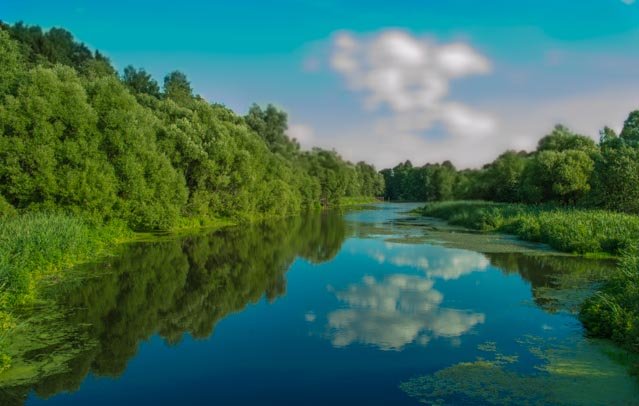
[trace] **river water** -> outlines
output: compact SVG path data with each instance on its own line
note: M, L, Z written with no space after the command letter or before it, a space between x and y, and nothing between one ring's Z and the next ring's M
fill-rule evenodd
M171 404L412 405L422 402L437 404L639 404L639 381L628 374L627 354L606 343L585 338L576 314L578 304L613 263L556 254L542 246L521 243L509 237L471 233L407 213L415 204L380 204L345 213L323 212L257 225L225 229L211 234L127 245L116 257L78 269L72 281L50 289L51 301L13 342L17 352L15 367L0 376L0 404L107 405Z

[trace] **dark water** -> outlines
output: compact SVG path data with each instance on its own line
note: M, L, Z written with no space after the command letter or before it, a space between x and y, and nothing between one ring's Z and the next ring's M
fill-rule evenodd
M574 310L600 271L604 273L611 264L557 255L506 239L465 233L403 214L411 205L388 204L357 212L316 214L260 225L223 230L210 235L131 245L118 256L78 271L78 275L92 275L50 290L55 303L39 311L48 316L35 320L22 338L14 337L17 354L15 369L0 375L0 403L37 405L242 404L418 404L418 400L448 404L637 404L639 387L621 361L627 355L606 344L585 339Z

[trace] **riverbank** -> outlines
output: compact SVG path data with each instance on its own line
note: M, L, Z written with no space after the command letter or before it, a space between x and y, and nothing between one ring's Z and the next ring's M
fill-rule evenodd
M562 208L550 205L536 205L510 204L481 201L454 201L448 202L430 203L417 211L422 215L446 220L451 224L485 232L501 232L515 235L527 241L544 243L559 251L590 256L618 256L639 245L639 216L599 210L590 210L570 208Z
M11 360L3 350L5 339L16 328L20 321L16 314L20 309L38 304L42 299L39 294L40 287L48 284L62 282L66 276L65 271L81 264L97 260L116 253L117 247L124 243L157 239L157 235L153 233L134 232L121 221L115 221L102 225L96 225L80 216L51 212L33 212L21 214L12 213L0 218L0 372L10 366ZM185 220L166 232L176 236L218 229L236 224L230 220L213 219L204 221Z
M508 204L479 201L454 201L448 202L430 203L417 211L422 215L446 220L450 223L485 232L500 232L513 234L526 241L545 243L560 251L590 256L610 255L621 258L619 267L602 286L601 290L581 305L580 318L589 334L596 337L607 338L634 352L639 352L639 216L596 210L588 210L515 204Z
M95 261L110 255L114 255L118 245L138 241L157 241L160 235L152 232L134 232L122 221L115 221L105 225L96 225L81 217L67 214L38 212L19 214L13 211L0 216L0 372L10 366L10 360L3 350L4 338L14 330L19 321L15 315L17 309L35 304L39 301L39 287L44 283L58 283L64 280L66 270L87 262ZM176 225L161 235L169 238L206 232L240 224L232 219L211 219L183 218ZM374 198L361 197L343 198L339 207L343 208L376 202ZM254 221L266 220L261 218Z

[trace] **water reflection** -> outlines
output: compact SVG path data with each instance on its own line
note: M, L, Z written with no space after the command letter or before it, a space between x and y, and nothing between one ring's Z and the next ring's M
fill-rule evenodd
M485 271L491 263L486 256L477 252L458 249L448 249L444 250L440 247L423 244L415 244L384 242L384 249L370 250L369 255L381 264L387 263L399 267L408 267L422 270L430 278L439 278L445 280L454 280L472 272Z
M592 294L598 283L608 277L615 266L615 260L581 258L558 255L525 255L513 253L490 253L486 254L492 265L498 268L506 274L518 274L523 279L530 283L533 299L536 305L551 313L560 312L577 313L580 305L583 300Z
M331 312L328 316L328 324L331 331L332 344L337 347L343 347L356 342L373 345L385 350L400 350L406 345L415 341L425 345L433 338L440 337L454 338L462 335L485 320L485 314L442 308L443 294L433 288L434 282L423 277L397 274L393 274L379 281L372 277L365 277L362 283L349 286L346 290L335 292L337 299L348 305L349 309L341 309Z
M0 375L0 404L22 404L31 388L41 397L48 397L60 392L77 390L87 374L116 377L123 373L129 360L138 352L139 343L158 333L168 344L177 344L186 333L196 338L210 337L218 321L263 297L273 300L286 292L285 273L298 255L313 263L327 261L337 254L346 236L346 227L340 214L327 212L246 227L233 228L212 234L165 242L147 243L128 247L119 255L98 266L94 265L80 273L86 275L97 274L101 276L69 283L51 294L51 304L62 317L42 318L12 338L8 346L15 348L13 368ZM45 339L30 342L31 348L25 348L23 343L34 335L35 326ZM62 330L69 332L55 341L46 341L52 331Z
M347 236L358 234L334 262L324 268L297 263L306 273L295 271L295 292L278 303L285 305L267 309L276 327L265 337L250 337L229 359L249 352L259 338L276 339L279 345L265 344L263 353L277 361L266 360L272 385L297 379L299 371L312 371L321 380L330 375L343 357L343 350L335 351L330 345L317 346L311 335L297 336L301 329L321 330L327 322L331 344L341 348L360 343L387 351L379 361L391 359L414 369L414 359L401 361L410 354L398 351L413 343L423 346L439 337L455 342L472 331L485 335L497 318L490 315L494 308L483 306L481 292L467 281L474 277L487 281L481 288L491 289L490 280L518 287L519 278L505 278L502 274L518 273L530 286L535 304L547 311L539 322L551 322L546 316L570 303L565 294L588 286L610 267L610 263L560 256L513 253L506 253L516 242L496 240L494 236L474 235L468 250L424 244L424 226L387 222L398 215L395 208L360 212L349 216L357 221L345 223L342 215L331 211L252 226L230 229L209 235L128 246L121 254L98 266L90 266L77 274L96 276L63 284L51 291L46 310L40 309L9 342L15 366L0 375L0 405L22 404L31 390L45 398L61 392L77 390L87 375L119 377L139 350L140 343L155 335L176 346L187 333L196 338L210 338L220 320L263 298L273 301L285 295L287 288L286 272L297 256L317 265L338 255ZM247 357L245 368L236 370L247 385L265 382L264 367ZM215 380L214 367L196 372L182 366L178 373L195 382L199 373L211 372ZM379 371L348 376L349 384L359 378L366 387ZM453 238L461 249L469 240L457 231ZM524 288L511 293L523 295L517 303L531 299ZM225 390L219 381L206 388L212 392ZM292 358L294 376L282 373ZM166 394L161 387L153 387L158 399ZM329 283L341 286L326 293L325 286ZM335 357L330 370L323 370L331 356ZM274 387L273 393L284 396L287 392ZM465 286L462 300L456 287ZM309 358L290 357L295 351ZM343 308L334 309L336 299ZM357 350L348 354L357 358ZM447 231L440 230L437 239Z

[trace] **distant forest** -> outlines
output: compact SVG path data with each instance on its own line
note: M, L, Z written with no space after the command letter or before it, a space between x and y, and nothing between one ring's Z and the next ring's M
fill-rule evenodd
M639 213L639 111L632 111L628 117L619 136L608 126L601 131L600 143L596 143L589 137L575 133L558 124L551 133L541 138L535 151L506 151L494 161L478 169L457 170L450 161L414 167L409 160L392 168L382 170L385 182L385 198L392 200L416 201L471 200L475 199L533 204L546 203L600 208L631 213Z
M142 68L128 66L118 73L105 55L74 40L72 34L61 28L43 29L18 23L11 25L0 23L0 195L0 217L18 211L63 211L79 215L98 225L116 220L135 230L168 230L182 219L230 218L240 221L293 214L314 207L339 205L343 198L382 195L384 190L383 178L372 165L362 162L355 164L346 161L335 151L316 148L310 151L302 151L297 141L286 136L287 114L271 105L264 107L253 105L246 116L239 115L221 104L208 102L194 92L186 75L178 71L167 73L161 85Z

